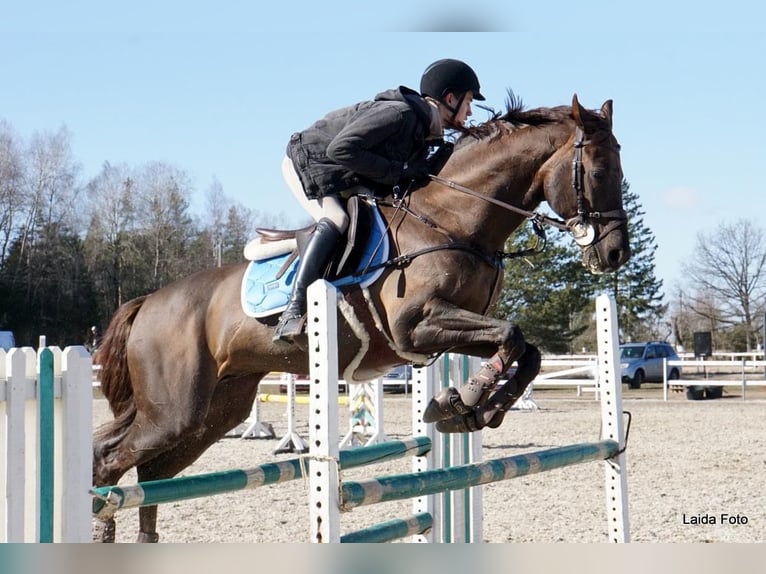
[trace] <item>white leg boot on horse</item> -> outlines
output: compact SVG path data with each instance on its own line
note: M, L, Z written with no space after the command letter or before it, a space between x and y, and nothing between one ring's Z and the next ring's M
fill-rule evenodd
M281 341L292 342L293 338L301 334L304 328L307 305L307 289L323 272L327 263L332 256L341 237L341 233L333 222L327 218L319 219L315 230L301 258L295 280L292 295L287 307L283 312L274 332L273 341Z
M496 354L488 361L482 365L481 369L462 386L458 389L451 387L443 389L431 400L424 413L424 421L430 423L470 414L474 406L478 404L482 398L486 399L489 393L493 390L504 370L503 360Z
M445 433L462 433L478 431L485 427L496 428L501 424L506 412L523 393L527 386L538 374L542 358L539 351L534 345L527 343L522 354L518 359L516 370L494 394L489 394L495 389L498 381L504 373L503 366L499 370L497 364L502 362L496 354L483 368L458 391L454 388L446 389L433 399L429 406L432 410L430 419L434 417L437 408L442 416L451 407L455 407L457 414L436 419L436 430ZM470 408L466 403L466 399L474 401ZM448 405L447 408L438 405Z

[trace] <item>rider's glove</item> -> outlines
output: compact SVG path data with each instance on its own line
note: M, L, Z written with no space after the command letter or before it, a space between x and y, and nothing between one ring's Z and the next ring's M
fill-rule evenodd
M431 171L430 173L437 176L452 154L454 149L454 144L451 142L444 142L430 157L428 161Z
M429 163L425 160L415 160L411 162L406 162L403 164L402 179L411 181L415 183L423 183L428 181L431 170Z

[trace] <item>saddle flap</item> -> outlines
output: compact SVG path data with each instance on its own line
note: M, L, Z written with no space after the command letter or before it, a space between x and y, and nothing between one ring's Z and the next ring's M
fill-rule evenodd
M389 246L385 223L374 204L359 197L349 204L349 225L345 244L339 247L325 278L337 287L356 285L365 288L379 278L384 271L389 252ZM241 292L242 308L246 315L257 318L273 316L286 308L292 289L298 263L298 255L311 233L296 230L292 239L282 241L293 244L293 249L284 250L282 254L263 259L251 261L243 277ZM276 245L283 242L272 242Z
M372 211L373 207L366 202L361 200L358 196L351 196L347 202L347 213L349 217L349 223L347 231L345 244L333 259L328 274L332 277L340 277L353 272L358 268L363 252L363 248L369 240L371 231L374 225L374 215Z

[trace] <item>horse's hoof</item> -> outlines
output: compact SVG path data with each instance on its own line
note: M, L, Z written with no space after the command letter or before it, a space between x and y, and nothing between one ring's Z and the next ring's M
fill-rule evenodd
M436 396L431 399L424 412L423 417L424 422L429 423L446 420L458 416L470 413L471 409L466 406L463 402L458 391L453 386L440 391Z
M98 518L94 518L92 528L92 540L96 543L115 543L116 530L115 519L111 519L103 520Z
M435 426L436 430L443 433L468 433L480 430L474 411L467 414L453 417L449 419L437 422Z

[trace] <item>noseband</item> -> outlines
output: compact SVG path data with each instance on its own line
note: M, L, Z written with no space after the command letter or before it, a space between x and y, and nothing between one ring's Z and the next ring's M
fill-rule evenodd
M578 125L576 129L574 147L574 156L572 164L572 178L577 204L577 216L566 221L565 225L572 234L576 243L582 247L586 247L599 241L614 229L628 219L627 214L624 209L620 209L600 212L599 211L587 212L584 194L584 166L582 158L584 147L589 144L589 140L585 140L583 130ZM592 221L612 220L597 238Z
M577 215L565 221L532 211L525 210L505 202L484 195L450 180L433 175L429 175L430 179L445 186L494 204L522 215L532 220L572 234L575 242L583 248L598 242L614 229L623 224L628 218L624 209L620 209L605 211L587 211L584 193L584 179L583 148L591 142L585 139L582 129L578 126L575 133L574 154L572 165L573 188L576 194L577 210ZM612 220L597 237L592 221Z

